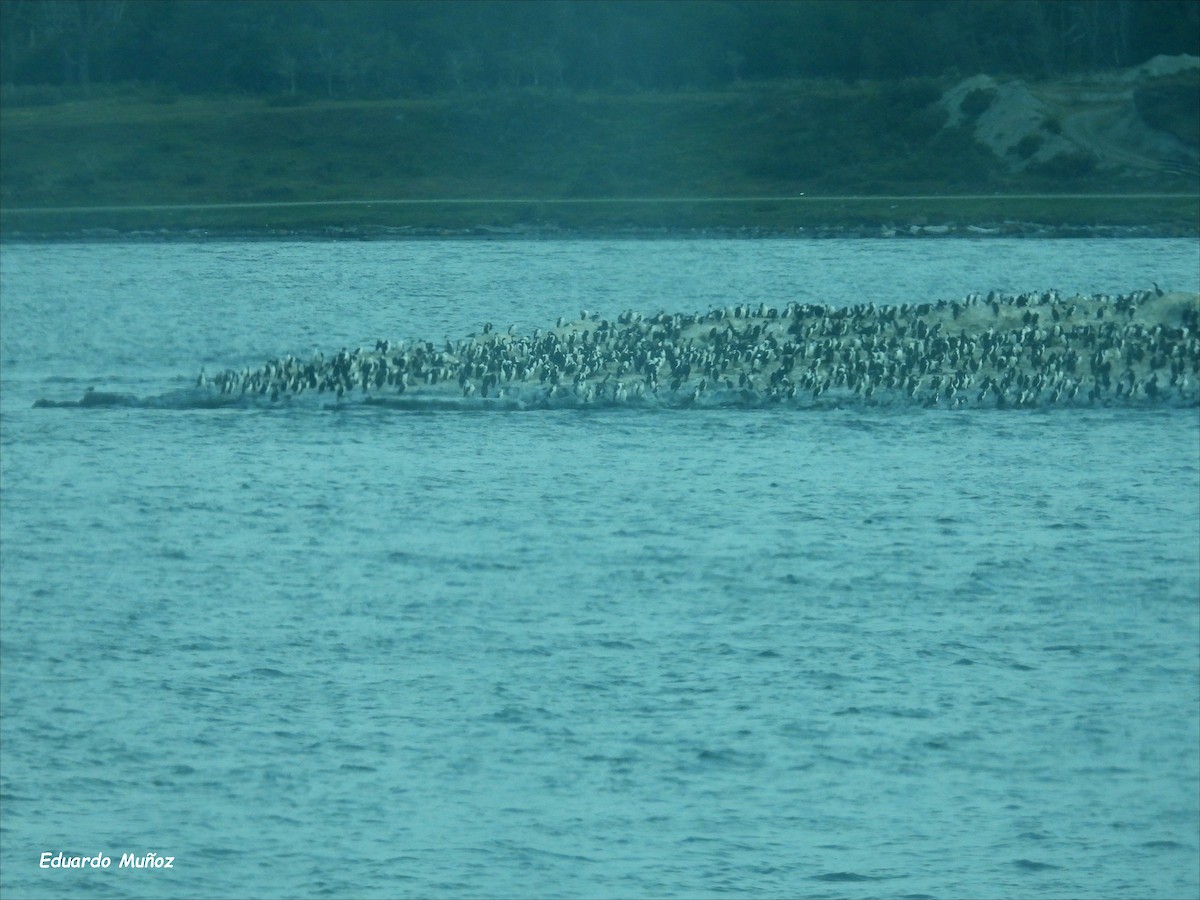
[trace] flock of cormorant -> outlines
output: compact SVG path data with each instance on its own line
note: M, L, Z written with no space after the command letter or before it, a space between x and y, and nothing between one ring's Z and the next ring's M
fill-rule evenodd
M334 404L357 397L368 403L409 406L443 403L530 407L641 404L658 406L916 404L928 407L1030 408L1051 405L1200 404L1200 295L1166 294L1156 287L1121 295L1063 296L1056 292L971 294L960 300L887 306L792 303L783 308L740 305L697 315L624 313L610 321L589 313L528 336L496 331L489 322L474 338L447 343L377 341L373 348L342 349L331 357L273 359L257 370L224 370L210 380L202 371L196 383L223 400L257 397L276 402L308 392L326 395Z
M474 338L446 343L376 341L374 345L303 360L291 355L269 360L261 368L227 369L209 379L203 368L193 388L148 398L89 389L79 401L37 400L37 407L143 406L176 408L283 404L309 394L336 408L351 401L405 408L527 408L603 406L698 407L787 405L813 407L914 405L939 408L1146 405L1200 407L1200 294L1164 292L1155 288L1116 295L1066 296L1056 292L970 294L960 300L878 306L872 302L842 307L796 302L780 308L742 304L701 314L623 313L611 321L590 313L529 335L498 331L488 322Z

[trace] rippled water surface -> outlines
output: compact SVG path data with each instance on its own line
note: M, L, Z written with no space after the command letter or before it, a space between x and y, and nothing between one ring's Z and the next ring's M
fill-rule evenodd
M1193 410L641 410L411 413L375 408L246 410L30 409L34 398L76 399L87 384L149 394L187 383L201 367L256 365L276 354L372 344L377 337L460 339L490 321L528 331L580 310L698 311L732 302L898 302L959 297L971 290L1125 291L1150 285L1200 290L1196 241L645 241L4 245L0 250L0 893L7 897L701 897L1196 897L1200 884L1200 414ZM41 853L112 857L103 872L39 869ZM122 853L174 855L171 871L119 869Z

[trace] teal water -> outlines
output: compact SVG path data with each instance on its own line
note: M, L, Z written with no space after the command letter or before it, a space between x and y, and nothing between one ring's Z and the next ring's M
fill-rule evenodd
M1200 418L1196 410L642 410L409 413L386 409L32 410L37 396L77 397L87 383L150 394L189 382L200 366L259 365L267 356L398 338L462 338L489 320L531 330L580 309L701 310L736 299L904 302L998 289L1126 291L1150 281L1197 291L1196 242L462 242L381 244L2 245L0 262L0 893L7 897L631 896L1026 897L1196 896L1200 885ZM111 857L103 871L39 869L42 852ZM174 856L170 871L119 868L121 854Z

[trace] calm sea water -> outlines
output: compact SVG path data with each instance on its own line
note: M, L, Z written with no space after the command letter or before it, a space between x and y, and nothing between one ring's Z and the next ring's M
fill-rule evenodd
M21 897L1195 897L1200 891L1200 414L1195 410L639 410L412 413L381 409L30 409L34 398L76 399L87 385L148 395L184 385L198 372L389 338L464 338L488 321L529 331L580 310L698 311L736 301L898 302L959 297L971 290L1125 291L1150 285L1200 291L1200 248L1195 241L712 241L645 241L2 245L0 258L0 894ZM107 871L40 869L45 853L112 858ZM120 869L121 854L174 856L172 870Z

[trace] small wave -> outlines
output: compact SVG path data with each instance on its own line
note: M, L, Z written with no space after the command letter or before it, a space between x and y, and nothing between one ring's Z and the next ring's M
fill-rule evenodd
M765 755L757 753L748 753L731 749L721 748L711 749L705 748L697 751L696 757L699 763L708 766L736 769L756 769L761 767L765 761Z
M277 669L268 667L260 667L251 670L249 674L261 677L280 678L288 677L287 673L285 673Z
M886 880L885 876L873 876L852 872L843 872L822 873L817 875L809 876L809 880L834 883L844 883L867 882Z
M78 401L59 401L47 399L39 399L33 404L35 408L131 408L192 410L242 406L247 407L253 405L243 398L224 395L202 388L190 388L147 397L139 397L132 393L87 390Z
M1048 871L1061 869L1062 867L1057 865L1025 859L1019 859L1012 862L1014 866L1022 870L1032 872Z

